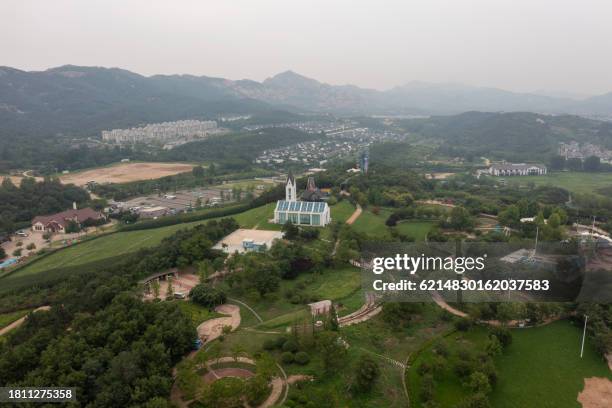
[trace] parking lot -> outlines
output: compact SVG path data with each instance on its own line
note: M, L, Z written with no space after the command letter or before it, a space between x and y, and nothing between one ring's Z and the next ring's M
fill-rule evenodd
M212 205L210 203L231 202L231 199L221 200L221 194L228 199L231 195L231 190L221 189L209 189L197 188L192 190L179 191L175 193L167 193L159 195L153 195L138 197L125 201L123 208L146 207L154 207L161 206L177 212L183 211L190 207L195 209L199 197L202 206Z

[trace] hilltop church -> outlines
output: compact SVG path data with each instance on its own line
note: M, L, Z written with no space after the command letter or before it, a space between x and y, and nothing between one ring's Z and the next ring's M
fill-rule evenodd
M312 177L308 179L307 187L301 196L301 201L297 195L297 186L296 181L293 175L289 173L285 186L286 190L286 195L285 200L278 200L274 213L274 223L280 224L284 224L289 221L296 225L313 226L321 227L325 226L331 222L330 210L328 204L322 200L324 196L316 186Z

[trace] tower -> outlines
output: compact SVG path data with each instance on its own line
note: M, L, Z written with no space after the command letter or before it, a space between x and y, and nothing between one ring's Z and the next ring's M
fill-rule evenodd
M359 159L359 166L362 173L366 174L368 173L369 161L369 149L366 147L361 153Z
M291 171L290 171L287 177L286 184L286 201L297 201L297 187L295 178L292 173Z

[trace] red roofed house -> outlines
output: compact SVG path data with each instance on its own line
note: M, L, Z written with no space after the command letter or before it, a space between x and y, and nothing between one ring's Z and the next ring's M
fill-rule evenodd
M81 225L88 220L92 220L96 221L105 218L103 214L90 208L85 208L81 209L71 209L56 214L45 216L38 216L33 219L32 224L32 231L43 232L64 233L66 228L70 221L73 221Z

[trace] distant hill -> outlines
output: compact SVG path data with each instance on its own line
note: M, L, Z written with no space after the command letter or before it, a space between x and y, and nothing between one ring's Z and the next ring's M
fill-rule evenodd
M207 118L219 113L251 113L270 110L267 104L239 95L223 84L224 80L204 77L178 76L161 76L145 77L125 70L90 67L63 66L40 72L27 72L0 66L0 136L23 136L30 137L63 134L78 136L98 135L101 130L133 126L138 124L190 118Z
M450 151L471 152L475 155L512 160L546 160L557 151L558 143L562 141L578 140L584 142L588 141L606 146L612 146L612 127L609 123L568 115L553 116L522 112L506 113L467 112L458 115L448 116L436 116L424 119L405 120L400 122L403 128L426 139L435 140Z
M88 136L97 135L104 129L128 127L146 123L189 118L209 118L221 113L239 113L262 114L279 110L307 113L330 113L350 115L386 114L405 115L445 115L471 111L505 112L526 111L542 113L566 113L590 116L612 116L612 93L580 100L461 85L414 82L385 91L365 89L350 85L329 85L288 70L261 82L186 75L156 75L147 77L117 68L85 67L67 65L43 71L29 72L0 66L0 137L46 137L51 135Z

